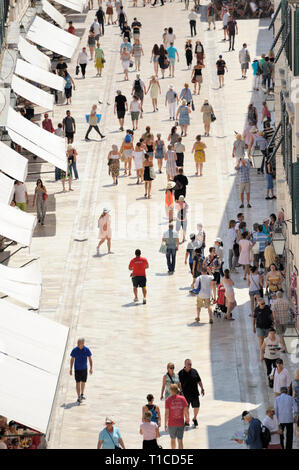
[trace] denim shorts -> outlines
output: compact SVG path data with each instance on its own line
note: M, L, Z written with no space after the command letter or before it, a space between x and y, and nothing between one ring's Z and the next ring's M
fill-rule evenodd
M184 439L183 438L184 432L184 426L168 426L168 428L169 434L171 439L175 439L176 438L180 440Z
M266 174L266 180L267 186L267 190L272 190L273 188L273 176L270 174Z
M269 332L269 329L259 328L257 326L256 330L258 338L259 337L264 336L262 337L267 337Z

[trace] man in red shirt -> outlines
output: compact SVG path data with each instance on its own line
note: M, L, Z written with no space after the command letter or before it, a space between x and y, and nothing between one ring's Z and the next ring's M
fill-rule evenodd
M42 128L48 131L49 132L53 133L54 132L53 123L52 125L52 120L48 118L48 113L44 114L44 120L42 122Z
M137 248L134 255L137 256L130 261L129 268L132 272L131 276L132 278L133 288L134 296L135 294L134 302L138 302L138 287L141 287L143 292L143 304L146 304L146 273L145 271L149 266L148 262L146 258L141 257L141 251Z
M178 448L183 450L183 441L184 429L185 421L189 423L189 411L188 404L184 396L178 395L178 384L171 384L170 389L171 396L166 399L165 404L165 432L168 429L171 440L171 448L176 450L176 438L178 441Z
M67 31L71 34L75 35L75 31L76 32L74 25L73 27L73 22L71 21L69 21L69 26Z

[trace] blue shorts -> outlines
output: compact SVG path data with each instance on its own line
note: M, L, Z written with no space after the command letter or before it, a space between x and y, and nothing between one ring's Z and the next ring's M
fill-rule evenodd
M271 174L267 174L266 172L266 180L267 186L267 190L272 190L273 188L273 176Z
M267 337L269 332L269 329L260 328L256 327L257 336L260 337Z

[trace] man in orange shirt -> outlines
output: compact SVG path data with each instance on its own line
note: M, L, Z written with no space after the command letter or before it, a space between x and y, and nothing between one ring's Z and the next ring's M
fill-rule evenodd
M134 294L135 298L134 297L134 302L138 302L138 287L141 287L143 292L143 304L146 304L146 270L149 266L148 262L146 258L141 257L141 251L138 249L136 249L135 254L136 257L131 260L128 268L132 271L131 278L132 276L133 290Z

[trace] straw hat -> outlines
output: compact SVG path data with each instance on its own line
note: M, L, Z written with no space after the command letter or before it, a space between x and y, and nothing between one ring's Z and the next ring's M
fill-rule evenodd
M175 183L173 182L168 182L166 188L167 189L173 189L175 187Z

